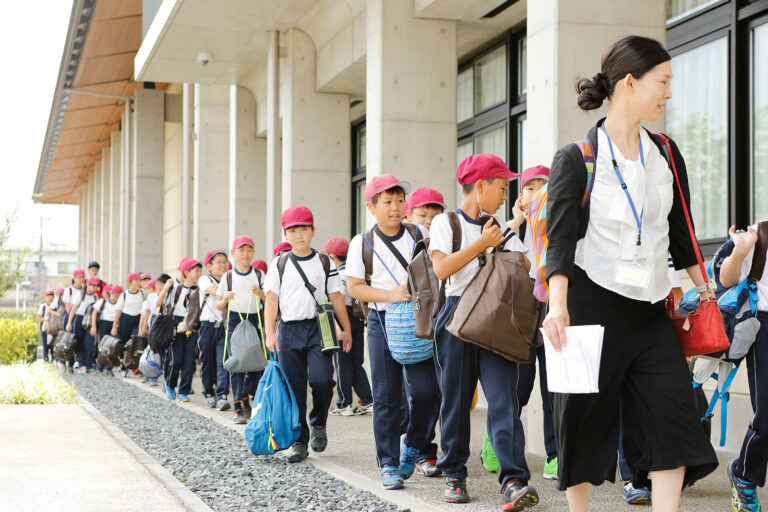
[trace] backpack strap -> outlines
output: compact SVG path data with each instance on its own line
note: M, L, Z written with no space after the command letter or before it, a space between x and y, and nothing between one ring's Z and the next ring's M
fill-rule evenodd
M373 250L372 248L374 240L373 229L371 229L361 235L367 243L362 243L362 258L364 266L366 284L370 285L373 272Z
M328 280L330 276L331 267L331 263L330 258L327 254L323 253L318 253L326 277L325 282L325 290L326 298L328 295Z
M596 156L592 142L588 137L574 143L580 150L587 173L586 186L580 202L579 223L579 231L578 238L580 239L585 237L588 224L588 219L591 196L595 181L596 161Z
M228 270L226 274L227 290L228 291L232 291L233 287L233 283L232 270Z
M751 282L757 282L762 278L766 262L766 253L768 250L768 222L764 221L757 224L757 230L758 238L754 248L751 268L748 277Z
M176 287L176 291L175 291L173 300L172 305L172 309L175 309L176 304L177 304L180 297L183 286L183 284L180 284L180 285Z
M374 227L374 231L376 234L382 241L389 250L395 257L402 267L407 271L408 267L408 263L397 248L393 244L391 240L377 227ZM413 233L409 228L405 228L410 232ZM416 240L415 235L412 239ZM416 227L418 231L418 226L416 226Z
M452 231L452 252L454 253L459 251L461 247L462 235L462 229L461 224L458 213L455 211L448 211L446 213L448 217L450 226Z
M282 280L285 270L286 265L292 251L286 251L279 256L277 267L278 267L278 274L280 283L282 284Z

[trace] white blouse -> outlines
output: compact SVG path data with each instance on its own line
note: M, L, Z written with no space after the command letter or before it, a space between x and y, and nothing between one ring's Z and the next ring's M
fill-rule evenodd
M645 169L639 159L635 161L626 160L615 143L613 148L618 166L639 215L642 210L642 245L637 247L638 227L628 199L622 189L619 180L613 167L608 138L602 129L598 129L598 150L594 188L591 195L589 224L584 239L578 241L574 263L584 270L592 281L607 289L632 299L653 302L658 302L666 297L671 289L668 272L669 230L668 217L673 201L674 177L665 159L646 131L641 129L641 138L645 163ZM650 284L645 288L618 283L615 278L619 265L624 262L629 263L634 261L651 268Z

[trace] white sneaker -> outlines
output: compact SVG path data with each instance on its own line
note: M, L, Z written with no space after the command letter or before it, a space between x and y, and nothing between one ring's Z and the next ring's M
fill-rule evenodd
M351 416L355 415L353 408L349 405L342 407L337 406L339 405L334 405L329 412L331 415L338 416Z

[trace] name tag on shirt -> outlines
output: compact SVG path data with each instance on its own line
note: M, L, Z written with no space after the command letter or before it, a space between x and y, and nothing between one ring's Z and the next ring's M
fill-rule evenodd
M648 266L633 262L622 262L617 265L615 280L618 284L641 288L647 288L650 284L652 269Z

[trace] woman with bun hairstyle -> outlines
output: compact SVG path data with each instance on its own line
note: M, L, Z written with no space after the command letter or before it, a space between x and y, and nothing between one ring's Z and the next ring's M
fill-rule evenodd
M583 110L594 110L609 100L608 115L587 132L595 156L594 183L583 224L579 224L581 201L586 188L587 172L581 151L575 143L561 148L554 156L548 190L548 235L547 276L550 291L549 312L543 324L547 337L558 352L566 345L565 326L598 324L605 327L599 374L599 392L594 394L553 394L559 466L558 489L566 491L571 512L587 512L591 486L615 479L620 423L622 428L624 454L634 477L634 487L652 486L653 511L678 511L681 489L706 476L717 468L717 458L694 407L691 378L679 340L665 309L665 299L672 288L667 276L669 252L677 269L685 269L703 297L714 297L697 267L697 261L674 176L659 143L640 123L657 121L671 95L672 70L669 54L657 40L631 35L614 43L603 57L601 73L577 81L578 105ZM685 201L690 205L685 162L676 145L670 142Z

